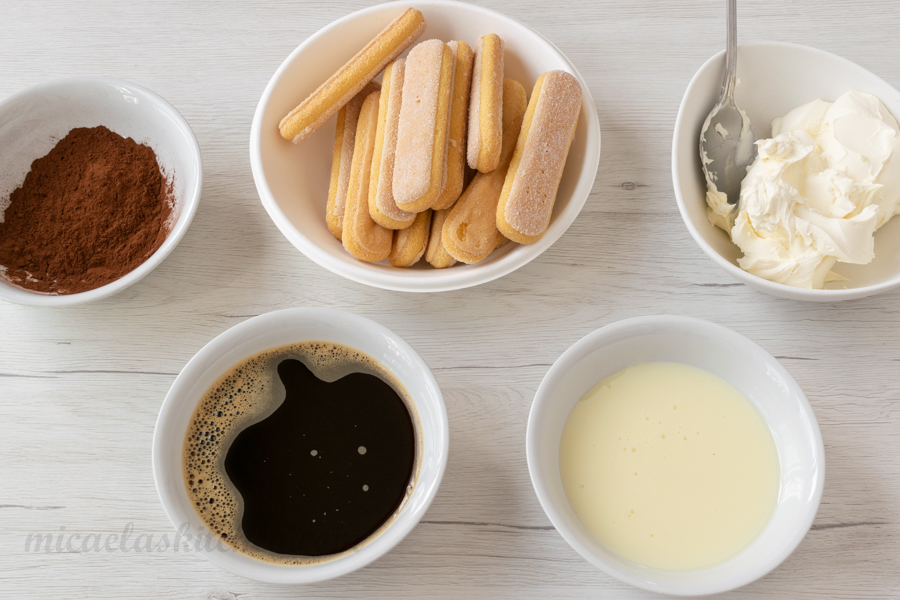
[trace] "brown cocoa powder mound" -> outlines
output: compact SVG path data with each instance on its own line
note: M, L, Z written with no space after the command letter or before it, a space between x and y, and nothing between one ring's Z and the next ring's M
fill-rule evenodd
M174 203L171 183L163 176L153 149L100 127L73 129L45 156L33 162L23 184L12 193L0 227L0 265L6 267L6 278L17 285L30 290L54 294L72 294L95 289L118 279L135 269L155 252L168 236Z

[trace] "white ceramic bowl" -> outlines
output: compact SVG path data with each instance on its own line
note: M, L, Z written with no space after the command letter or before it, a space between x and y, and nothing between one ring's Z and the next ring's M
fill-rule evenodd
M752 287L779 297L826 302L864 297L900 286L900 219L894 219L875 234L875 259L868 265L837 264L834 271L848 278L847 282L828 284L824 290L803 289L767 281L740 269L736 262L742 253L724 232L710 225L706 217L705 186L699 158L699 133L706 116L717 100L724 71L724 51L707 61L695 74L684 95L676 120L672 150L672 172L677 203L685 224L698 245L713 261L738 280ZM878 96L894 116L900 118L900 92L880 78L848 60L827 52L795 44L764 42L738 46L737 75L741 83L736 90L736 101L747 113L759 138L770 137L772 120L801 105L816 99L832 101L849 90L858 90Z
M130 273L111 283L86 292L66 295L52 295L28 291L0 278L0 298L18 303L39 306L68 306L111 296L140 280L162 262L183 237L196 211L202 187L202 170L200 150L191 128L180 114L164 99L143 87L126 81L103 77L84 76L61 79L37 85L17 93L0 102L0 192L0 211L4 210L9 194L22 184L33 161L46 155L72 128L104 125L114 132L152 147L165 174L173 177L177 217L167 238L151 257Z
M264 562L233 550L225 551L204 546L197 551L222 568L242 576L264 582L290 584L309 583L333 578L361 568L388 552L410 532L424 515L438 490L447 463L449 436L447 414L438 384L420 356L396 334L369 319L333 309L296 308L272 312L244 321L213 339L190 360L176 379L165 399L157 421L153 442L153 470L157 489L164 508L176 529L187 528L192 534L207 531L192 505L185 488L182 471L182 449L189 421L201 397L211 385L231 367L242 360L264 350L300 341L323 341L339 343L362 351L379 361L394 374L410 394L418 417L421 459L413 490L396 513L391 524L356 550L332 560L307 566L287 566Z
M589 562L619 580L647 590L676 595L698 595L722 592L745 585L774 569L796 548L811 526L822 495L824 479L824 449L816 418L801 388L775 358L750 340L724 327L699 319L670 316L651 316L620 321L593 332L568 349L551 367L538 389L528 420L526 446L528 466L537 496L551 522L569 544ZM759 536L737 555L720 564L702 570L675 572L647 568L624 559L603 548L583 527L569 505L560 479L559 448L563 428L574 404L598 381L628 366L645 362L677 362L703 368L732 384L754 404L768 425L778 452L781 471L780 489L775 511Z
M264 90L253 120L250 141L251 166L261 202L286 238L310 259L334 273L371 286L399 291L434 292L464 288L494 280L530 262L553 244L576 218L591 190L599 162L600 148L600 127L589 88L571 62L549 41L528 27L495 11L462 2L431 1L410 3L401 1L373 6L340 19L308 38L282 63ZM411 269L393 268L385 262L373 264L355 260L329 232L325 222L325 208L329 184L334 135L334 118L297 146L283 139L278 132L278 122L408 6L422 10L428 26L418 41L436 38L446 41L463 39L473 46L483 34L496 33L505 41L505 75L521 82L529 94L538 75L557 68L572 73L582 85L584 99L578 126L573 140L549 228L539 243L526 246L511 243L476 265L457 265L448 269L433 269L423 261Z

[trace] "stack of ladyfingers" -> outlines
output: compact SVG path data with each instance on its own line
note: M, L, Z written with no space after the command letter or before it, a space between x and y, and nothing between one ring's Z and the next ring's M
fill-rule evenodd
M330 186L325 209L328 228L354 258L371 262L386 260L395 267L410 267L422 258L436 268L481 261L509 240L528 245L539 240L549 226L558 187L581 109L581 86L572 74L554 70L539 76L529 101L521 83L504 77L504 41L493 33L479 38L473 50L465 41L429 40L413 45L405 59L397 57L416 41L426 27L422 12L408 8L318 89L282 120L279 127L282 137L298 144L336 113L337 120ZM383 72L381 85L373 80Z

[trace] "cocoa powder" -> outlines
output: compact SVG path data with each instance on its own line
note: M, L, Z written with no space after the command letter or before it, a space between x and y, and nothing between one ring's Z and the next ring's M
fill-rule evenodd
M13 191L0 228L0 265L6 268L6 279L26 289L53 294L72 294L97 288L116 280L135 269L157 250L169 233L174 206L171 182L164 178L153 149L100 127L73 129L45 156L33 162L22 186Z

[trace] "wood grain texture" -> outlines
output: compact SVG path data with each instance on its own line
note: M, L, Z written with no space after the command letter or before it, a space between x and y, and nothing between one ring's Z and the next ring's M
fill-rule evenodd
M82 307L51 310L0 303L0 598L207 598L380 597L651 598L587 565L552 529L531 488L524 453L525 424L533 395L548 367L569 345L596 328L626 317L660 313L697 316L730 326L777 356L805 390L817 414L825 442L827 471L823 501L811 532L783 566L727 598L881 598L900 594L900 292L830 305L800 303L768 297L734 282L699 251L681 222L672 191L669 156L674 120L683 91L698 66L724 46L724 6L720 0L571 0L563 5L537 0L487 0L484 5L515 16L551 40L577 65L594 95L603 132L602 161L591 196L570 230L541 257L513 274L477 288L433 295L410 295L371 289L335 276L305 258L279 233L259 203L248 162L248 139L253 110L271 74L297 45L321 27L369 3L360 0L178 3L174 1L5 2L0 5L0 99L38 82L75 74L100 74L132 80L162 95L184 114L199 139L204 161L204 193L195 221L176 251L146 279L113 298ZM212 337L250 316L293 306L331 306L373 318L403 336L431 366L447 400L452 452L442 487L424 521L393 551L373 565L339 580L298 588L260 585L226 573L195 554L180 552L24 552L28 533L119 533L130 522L136 535L174 533L156 496L150 464L151 436L160 404L180 368ZM899 14L893 0L867 2L754 0L739 6L741 40L784 39L836 52L900 86Z

